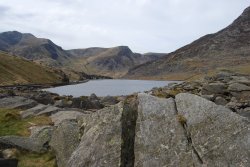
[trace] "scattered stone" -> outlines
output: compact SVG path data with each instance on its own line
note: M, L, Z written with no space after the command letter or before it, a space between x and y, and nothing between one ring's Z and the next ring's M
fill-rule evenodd
M38 105L34 107L20 112L21 117L24 118L33 117L34 116L40 112L46 109L48 107L46 105L42 104L38 104Z
M114 105L118 103L119 102L115 97L109 96L107 96L105 97L100 100L101 104L106 105L104 106Z
M215 101L215 104L219 105L223 105L223 106L227 104L228 103L227 100L222 97L218 96L217 98L216 96L214 103Z
M60 111L56 113L51 115L50 117L55 126L59 125L62 121L67 120L75 120L80 116L86 115L84 113L77 111Z
M246 91L250 91L250 87L243 84L237 83L232 83L234 84L230 84L228 87L228 90L231 91L237 92Z
M201 95L201 97L206 99L210 101L214 101L215 99L214 95Z
M37 117L39 115L44 115L49 116L53 114L54 114L60 110L60 108L49 105L47 105L45 110L43 110L37 114L36 113Z
M3 158L6 159L14 159L18 157L18 154L20 154L18 150L14 148L15 149L6 149L2 151Z
M98 97L93 93L87 98L91 101L99 101Z
M38 103L33 100L19 96L12 96L14 97L10 97L2 98L0 101L0 108L4 108L17 109L26 109L36 106L34 105L38 105L36 104Z
M227 88L225 84L223 83L209 83L211 84L204 85L202 89L202 94L204 95L219 94L223 94L228 91L225 89Z
M59 100L55 101L54 106L57 107L65 108L66 107L71 107L73 103L71 100L63 99L61 100Z
M42 128L38 130L29 137L11 136L6 136L0 137L0 144L1 148L15 148L23 150L34 151L32 152L42 153L47 151L48 147L48 142L50 141L51 135L53 128L51 127L45 126L47 127L40 127Z
M237 113L242 116L247 118L250 119L250 107L247 107L247 108L239 110Z
M43 92L39 92L35 94L32 96L31 95L31 99L33 99L39 103L46 105L51 104L55 103L54 102L53 98L54 100L54 98L51 93L44 91Z

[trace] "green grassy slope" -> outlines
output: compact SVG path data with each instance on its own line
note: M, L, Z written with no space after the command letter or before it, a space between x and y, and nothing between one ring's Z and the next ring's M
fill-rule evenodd
M55 83L60 81L59 76L51 71L51 70L41 66L31 61L26 60L18 57L8 55L7 53L1 52L0 53L0 85L24 84L35 83Z

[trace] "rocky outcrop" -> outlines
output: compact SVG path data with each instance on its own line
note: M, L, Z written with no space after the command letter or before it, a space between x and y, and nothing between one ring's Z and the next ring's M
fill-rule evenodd
M250 135L250 125L249 118L250 114L249 91L246 89L249 85L250 78L246 76L241 76L237 74L221 73L216 76L207 78L199 82L185 82L178 84L173 84L168 87L162 88L156 88L146 93L135 94L127 97L117 104L95 111L88 111L77 109L67 109L57 108L46 114L48 110L45 105L40 104L33 108L27 110L21 114L29 116L31 112L35 116L42 113L50 117L54 123L54 127L35 128L31 130L31 135L29 138L25 137L11 136L0 137L0 143L1 149L14 148L42 152L46 151L52 148L56 155L57 163L59 167L80 167L84 166L93 167L97 166L112 167L120 166L123 167L143 167L160 166L177 167L196 166L200 167L209 166L250 166L250 145L249 141ZM85 97L69 99L75 105L83 105L82 101L85 101L87 106L88 102L99 101L98 97L93 95L90 97Z
M182 93L176 96L176 101L178 113L186 119L185 125L185 129L194 149L199 157L200 157L201 163L207 166L228 166L230 163L230 166L250 166L250 144L249 140L250 134L250 122L244 118L234 113L230 110L225 108L226 107L219 106L213 103L195 95Z
M79 143L79 129L76 121L68 120L63 120L58 126L53 133L52 136L51 140L50 145L55 152L57 161L57 165L60 167L67 167L67 163L73 151L75 150Z
M14 97L10 97L2 98L0 101L0 108L4 108L19 109L25 109L33 107L38 104L37 103L37 102L33 100L19 96L12 96Z
M250 59L249 45L250 33L249 29L250 27L250 7L248 7L232 24L216 33L206 35L179 49L155 61L152 61L135 67L130 70L126 76L134 79L143 78L166 79L166 78L174 80L177 79L181 79L185 80L195 76L198 74L203 75L212 71L216 72L218 70L222 68L227 69L246 69L245 73L249 73ZM238 70L243 72L245 70Z
M35 152L40 153L46 152L48 149L48 142L50 141L53 128L49 126L44 126L46 127L40 127L33 130L30 137L11 136L6 136L0 137L0 147L1 149L12 148L17 148L22 150L26 150Z
M35 117L33 116L45 115L49 116L53 114L54 114L60 110L60 108L52 106L53 105L48 105L38 104L38 105L34 107L20 112L22 118Z
M122 127L121 123L122 111L122 104L120 103L117 105L113 106L100 110L95 113L82 117L79 121L81 128L81 132L82 136L81 138L81 142L72 155L69 160L68 167L97 166L105 166L107 167L120 166L121 150L122 138L121 140Z
M167 99L162 99L158 98L145 94L139 94L138 97L139 102L138 111L138 116L136 128L135 149L135 167L168 166L193 166L193 164L197 164L196 160L192 158L192 150L185 135L185 132L182 126L177 119L177 113L174 99L171 98Z

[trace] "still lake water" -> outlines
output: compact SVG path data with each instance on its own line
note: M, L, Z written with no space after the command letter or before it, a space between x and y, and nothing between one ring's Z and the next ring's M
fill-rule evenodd
M85 96L89 96L93 93L100 97L107 96L109 95L112 96L128 95L132 94L136 92L142 92L150 90L155 87L162 87L166 86L170 83L175 83L179 81L157 81L137 80L116 80L108 79L106 80L91 80L85 83L84 83L73 85L62 86L53 88L45 89L43 90L47 91L61 95L71 95L75 97Z

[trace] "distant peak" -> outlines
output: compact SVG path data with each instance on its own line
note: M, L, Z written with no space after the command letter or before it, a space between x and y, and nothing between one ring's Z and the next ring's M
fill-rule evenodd
M248 7L243 11L243 15L248 14L249 16L250 12L250 6Z
M6 31L8 32L3 32L0 34L9 35L19 35L23 34L17 31Z
M241 14L237 20L239 19L242 20L250 20L250 7L249 7L245 9L242 14Z

